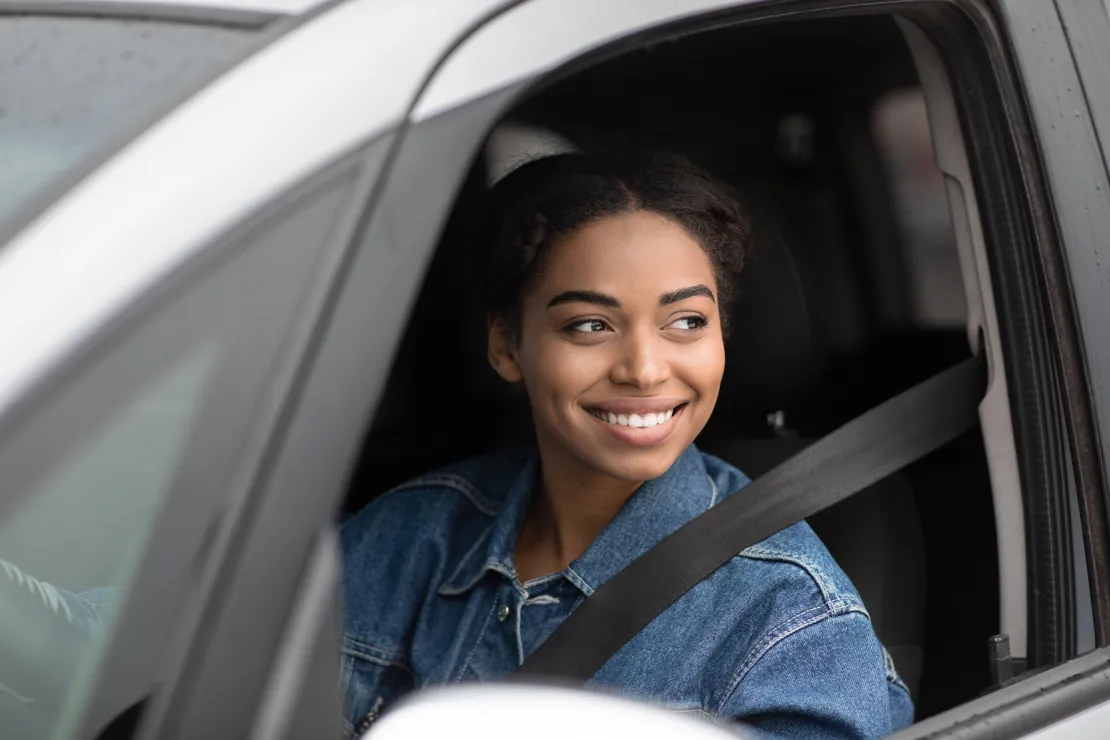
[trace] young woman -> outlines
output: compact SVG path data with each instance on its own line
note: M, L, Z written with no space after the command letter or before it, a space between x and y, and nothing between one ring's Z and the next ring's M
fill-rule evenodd
M527 164L503 179L492 192L482 247L489 250L488 358L497 374L526 388L534 419L535 445L497 451L418 478L382 496L344 524L341 533L345 602L343 681L348 734L360 734L403 695L422 686L507 677L586 598L635 557L748 482L742 473L691 444L711 415L724 371L725 316L747 248L747 226L736 202L710 177L684 160L668 156L631 160L561 154ZM808 526L800 522L746 550L677 601L615 655L591 680L591 685L679 710L743 724L769 738L880 738L912 721L912 704L852 585ZM51 686L66 684L43 670L65 670L83 650L76 642L106 634L113 597L107 588L79 596L62 592L0 561L0 617L25 625L49 612L67 625L64 639L52 640L52 660L24 651L0 661L0 705L52 707ZM466 423L449 416L430 423Z
M346 616L344 673L349 730L363 730L405 693L428 685L506 678L593 591L655 543L748 482L742 473L691 444L711 415L723 375L725 323L734 282L748 249L745 218L726 190L684 159L668 156L629 160L570 154L540 159L509 174L492 191L481 248L492 250L488 269L488 361L505 382L523 383L531 404L536 446L497 451L418 478L382 496L345 524L342 531ZM608 662L590 684L673 708L742 723L775 738L880 738L912 721L912 704L852 585L808 526L801 522L748 549L671 606Z

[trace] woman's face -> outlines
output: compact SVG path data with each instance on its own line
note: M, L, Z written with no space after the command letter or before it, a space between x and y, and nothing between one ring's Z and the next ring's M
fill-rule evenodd
M653 212L639 211L594 221L554 246L548 255L544 273L523 300L520 340L512 344L499 325L490 330L490 360L507 380L523 380L528 390L544 465L570 465L625 481L645 481L662 475L704 427L716 402L725 362L720 318L716 301L718 288L709 259L699 244L678 224Z

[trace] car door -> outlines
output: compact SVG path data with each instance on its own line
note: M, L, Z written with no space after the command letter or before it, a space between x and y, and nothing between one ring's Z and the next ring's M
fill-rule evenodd
M407 120L407 130L391 155L392 166L351 256L329 321L314 337L313 356L299 380L297 402L288 409L282 436L258 481L255 527L243 531L235 555L210 582L204 622L174 666L173 680L144 730L148 737L273 737L332 732L327 716L336 699L317 689L333 664L325 659L334 644L335 620L320 603L332 601L337 567L327 514L337 501L361 434L365 429L420 277L466 169L495 120L529 84L588 54L607 53L661 27L710 21L738 9L774 14L782 3L721 1L576 3L572 8L549 0L529 0L494 17L458 45L427 84ZM1084 656L907 731L906 738L934 732L984 738L1003 721L1012 737L1063 719L1098 700L1105 654ZM258 585L276 562L297 571L299 578L268 602ZM987 17L1015 24L1021 17L1017 4ZM292 537L301 557L284 557L281 551ZM1102 589L1097 568L1092 568L1092 590ZM833 13L840 7L826 4L808 10ZM260 612L270 616L265 626L257 626ZM1076 403L1089 412L1093 407L1081 398ZM852 13L867 4L852 3Z

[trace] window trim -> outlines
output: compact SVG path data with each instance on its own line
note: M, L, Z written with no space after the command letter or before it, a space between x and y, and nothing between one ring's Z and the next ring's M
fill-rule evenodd
M1075 379L1065 384L1067 396L1088 399L1089 407L1072 400L1074 424L1084 430L1078 441L1081 453L1078 462L1079 506L1085 532L1088 570L1092 571L1092 592L1097 614L1102 614L1101 625L1096 623L1096 636L1100 645L1110 643L1110 481L1105 478L1110 455L1110 411L1104 411L1100 426L1091 380L1081 371L1089 367L1093 344L1105 358L1107 352L1105 335L1097 326L1084 330L1073 319L1063 321L1064 332L1068 334L1066 365L1081 368ZM1110 54L1110 5L1103 4L1101 16L1091 17L1093 3L1057 0L1060 21L1073 55L1074 71L1069 67L1069 75L1076 74L1078 83L1071 86L1074 91L1081 92L1092 123L1094 137L1083 132L1084 120L1066 120L1069 132L1088 154L1095 144L1100 147L1105 168L1110 168L1110 88L1100 61ZM1110 309L1104 286L1092 286L1092 277L1098 274L1091 264L1094 254L1090 243L1082 239L1077 243L1066 245L1067 255L1058 254L1050 265L1053 281L1070 286L1074 294L1085 293L1089 299L1102 297L1104 306ZM1103 179L1103 200L1096 212L1106 221L1108 181ZM1057 310L1073 318L1076 306L1068 302ZM1102 34L1102 47L1094 48L1098 33ZM1051 118L1051 110L1042 115Z

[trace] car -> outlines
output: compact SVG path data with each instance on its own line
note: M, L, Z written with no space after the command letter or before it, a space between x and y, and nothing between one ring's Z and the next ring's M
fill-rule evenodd
M809 520L858 588L916 703L918 720L896 738L1095 738L1110 724L1110 246L1110 76L1110 8L1099 0L190 0L0 0L0 558L19 565L19 586L126 591L98 641L67 642L51 621L0 611L0 661L53 699L36 702L0 675L0 718L6 738L281 738L376 734L376 717L345 717L339 686L341 644L337 523L403 479L528 431L527 410L485 367L482 320L469 270L468 227L490 182L522 160L571 147L648 146L678 150L735 186L752 206L755 259L745 272L720 405L698 444L758 477L874 406L972 356L988 368L975 429ZM460 712L450 691L400 706L379 727L439 727L446 737L498 719L507 694L472 686L466 696L486 712ZM624 704L532 688L569 708L566 730L586 736L636 713ZM688 726L691 738L711 731L694 719L668 717L657 728Z

